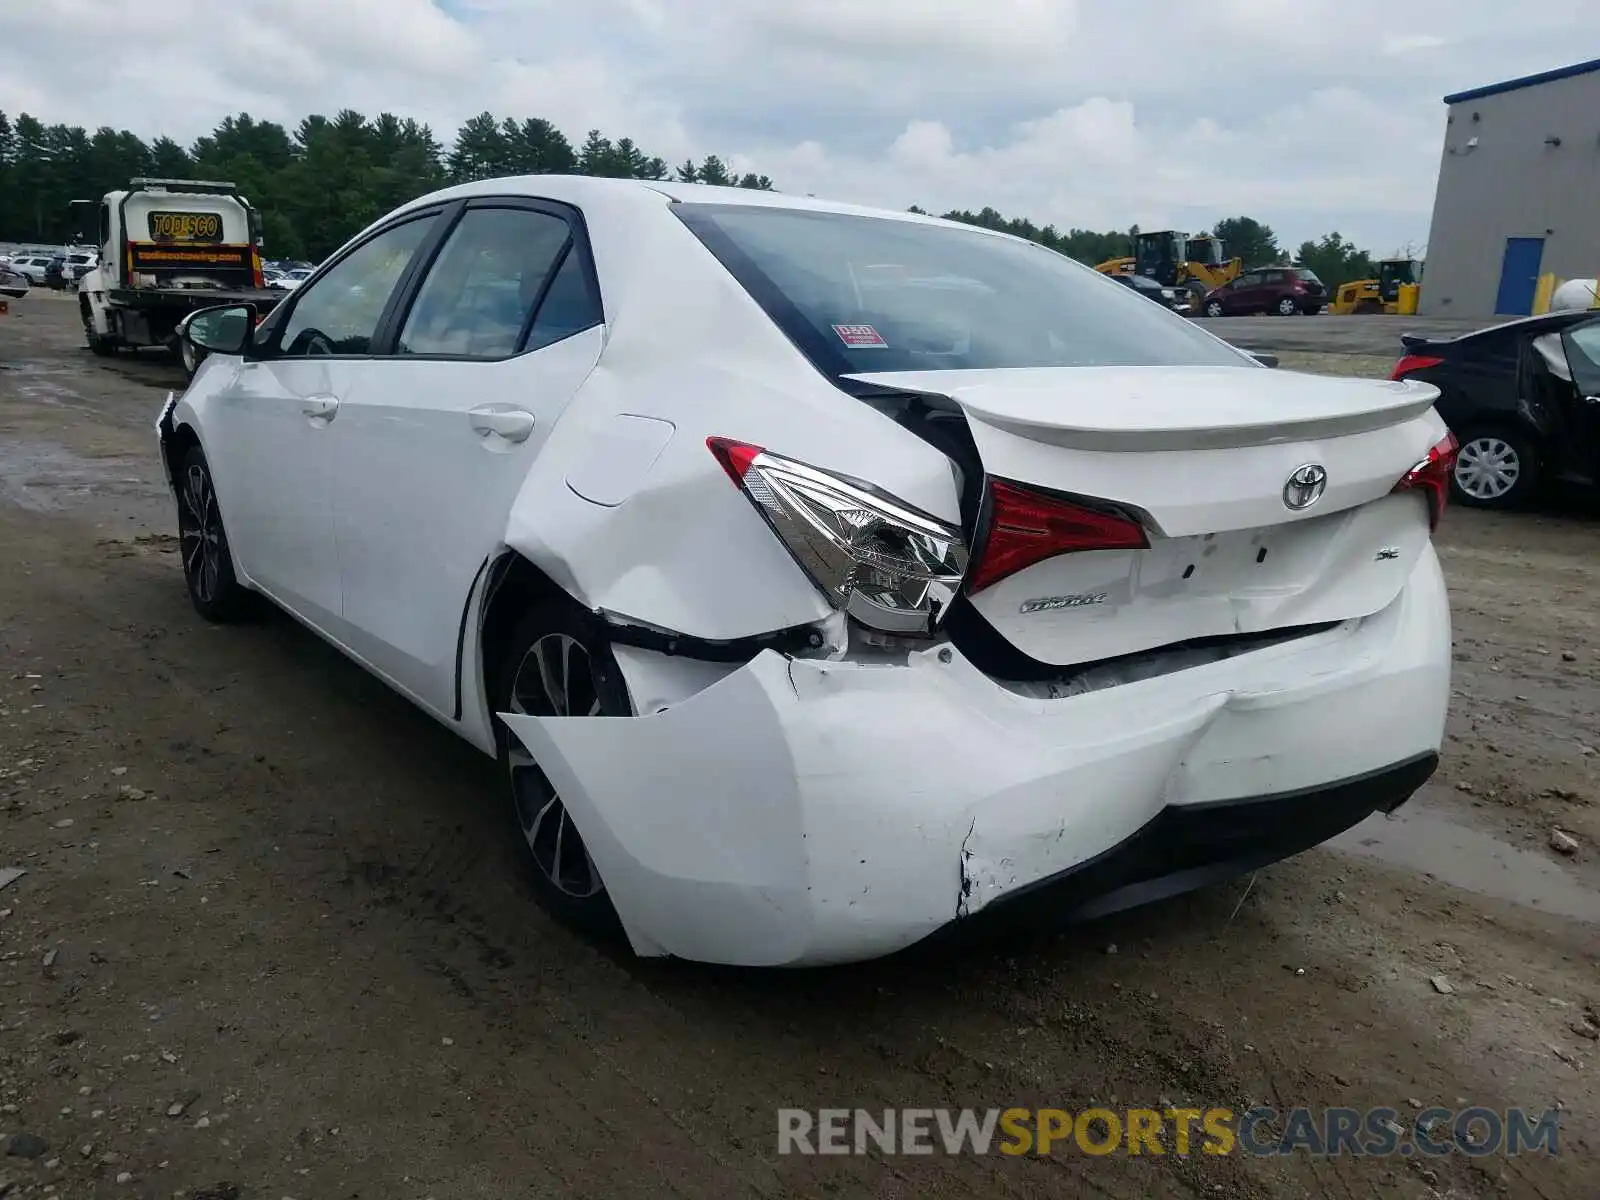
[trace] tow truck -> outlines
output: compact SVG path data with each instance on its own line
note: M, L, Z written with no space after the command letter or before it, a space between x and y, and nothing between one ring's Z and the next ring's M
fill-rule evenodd
M165 346L177 352L190 376L200 364L194 350L176 334L180 323L191 311L219 305L250 305L260 320L286 293L265 286L260 253L260 214L232 182L138 177L127 188L109 192L99 201L72 201L75 218L84 226L98 202L99 266L83 275L78 285L79 305L88 349L105 357L123 348Z

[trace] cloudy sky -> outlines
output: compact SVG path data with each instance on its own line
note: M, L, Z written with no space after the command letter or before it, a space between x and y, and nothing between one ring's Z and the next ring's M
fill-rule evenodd
M188 142L232 111L293 124L310 111L393 111L429 122L444 141L474 112L549 118L577 141L589 127L629 137L673 162L713 152L773 177L780 189L892 206L994 208L1062 227L1202 227L1227 214L1264 218L1288 245L1335 228L1380 253L1424 245L1443 131L1442 94L1600 56L1600 2L1588 0L1190 0L610 0L160 0L0 0L0 110L91 127L107 124Z

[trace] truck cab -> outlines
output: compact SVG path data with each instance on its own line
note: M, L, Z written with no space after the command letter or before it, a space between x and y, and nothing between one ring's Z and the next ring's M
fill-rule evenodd
M176 327L190 311L221 304L250 303L263 313L275 304L280 294L267 290L262 272L259 214L231 182L135 178L128 187L107 193L100 201L76 201L72 204L80 225L94 227L99 263L80 278L78 288L87 344L95 353L110 354L120 347L177 345Z

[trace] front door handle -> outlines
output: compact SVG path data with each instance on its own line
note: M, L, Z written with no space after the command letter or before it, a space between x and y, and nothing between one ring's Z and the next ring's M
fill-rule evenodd
M332 395L321 394L305 397L302 402L302 411L310 420L326 422L330 421L336 416L339 406L339 399Z
M535 419L532 414L523 410L493 406L481 406L468 411L472 429L482 437L496 435L508 442L522 442L530 436L535 426Z
M1583 397L1588 405L1595 405L1600 406L1600 394Z

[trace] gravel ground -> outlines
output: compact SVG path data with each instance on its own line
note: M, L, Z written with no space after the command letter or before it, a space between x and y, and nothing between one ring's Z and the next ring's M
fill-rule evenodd
M1400 354L1400 337L1404 334L1420 334L1432 337L1453 337L1479 327L1481 322L1453 318L1370 315L1335 316L1325 313L1312 317L1249 316L1199 319L1202 327L1238 345L1255 350L1380 357L1388 360L1389 367Z
M1456 619L1455 701L1442 770L1397 821L1380 820L1247 880L1023 945L920 952L848 970L771 974L639 961L588 946L544 918L517 880L491 804L491 765L284 618L224 631L199 622L184 597L150 426L175 370L158 359L95 361L82 350L71 301L36 293L0 325L0 866L26 869L0 895L0 1197L856 1196L1593 1197L1600 933L1600 640L1597 620L1600 520L1571 502L1513 517L1452 510L1440 534ZM1338 1157L795 1157L776 1154L777 1107L1230 1105L1393 1106L1406 1126L1421 1105L1563 1107L1562 1156ZM1571 854L1551 848L1554 829L1571 835Z

